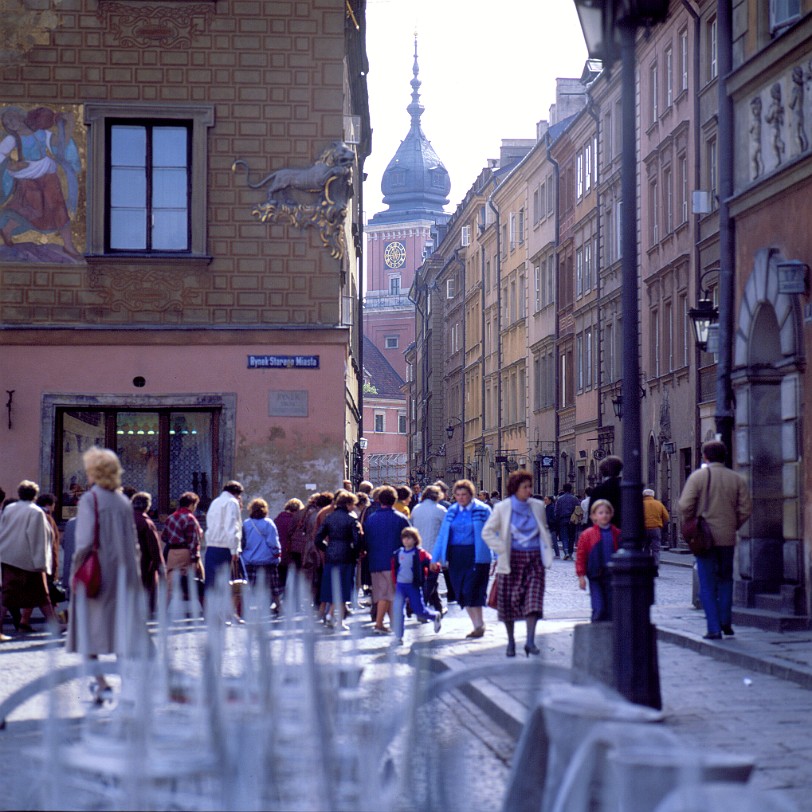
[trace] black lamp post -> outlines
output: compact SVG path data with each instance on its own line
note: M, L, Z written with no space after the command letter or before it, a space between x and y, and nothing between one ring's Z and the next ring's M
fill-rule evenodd
M623 414L623 394L619 394L611 400L614 413L618 420L622 420Z
M639 387L640 362L638 345L637 188L635 93L636 29L663 21L668 14L668 0L575 0L590 58L602 59L606 66L621 58L622 159L621 194L623 205L621 229L622 265L622 295L624 374L621 392L624 419L622 443L624 467L621 494L623 520L621 549L614 555L610 564L613 594L613 647L615 686L623 696L635 703L660 708L661 702L655 629L650 620L650 608L653 603L655 569L652 557L642 550L644 532L642 502L641 457L642 450Z

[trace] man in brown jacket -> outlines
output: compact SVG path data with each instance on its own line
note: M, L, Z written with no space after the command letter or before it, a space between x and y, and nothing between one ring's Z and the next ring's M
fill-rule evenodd
M724 465L727 450L720 441L709 441L702 446L702 454L707 465L692 473L688 479L678 502L682 522L698 516L704 517L712 533L714 545L708 553L697 557L700 597L706 615L707 629L705 639L722 639L722 633L729 636L734 634L731 622L733 583L733 564L737 531L749 517L751 512L751 500L747 483L744 478Z

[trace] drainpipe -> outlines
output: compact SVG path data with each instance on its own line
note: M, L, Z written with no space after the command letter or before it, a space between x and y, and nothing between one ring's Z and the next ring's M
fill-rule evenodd
M551 157L551 139L548 131L545 135L547 161L553 166L555 182L556 204L554 208L555 214L554 237L554 248L558 248L560 240L560 209L558 197L559 193L560 165ZM560 387L556 384L554 398L555 420L555 456L556 464L554 470L554 494L558 493L560 480L559 476L560 454L560 445L559 438L560 434L559 395ZM558 343L560 335L558 314L559 292L559 257L556 249L555 256L555 305L556 310L554 339L556 350L558 349ZM555 368L554 381L558 382L559 368L557 352L555 357Z
M694 130L693 134L694 170L694 189L700 189L701 181L700 162L699 158L701 146L700 127L700 101L697 89L700 73L700 52L701 22L699 14L693 7L688 0L682 0L682 4L691 16L693 21L694 37L693 60L692 71L694 87L693 100L693 109ZM699 460L701 440L700 433L699 405L701 394L701 386L699 364L701 356L698 348L694 345L694 365L695 371L694 394L694 444L694 467ZM700 217L699 213L694 213L694 292L698 291L701 272L700 229Z
M733 399L731 383L735 290L735 249L734 223L730 215L729 201L733 193L733 115L732 102L726 90L726 80L732 69L732 0L717 0L718 42L718 94L719 216L719 249L720 261L719 284L719 350L717 366L715 419L717 438L723 442L727 450L727 466L732 465Z
M601 197L599 189L600 155L600 128L599 111L592 97L587 93L587 111L594 121L596 126L595 175L595 189L597 217L596 235L598 249L595 253L595 300L599 310L601 293L601 279L600 275L601 267L600 259L601 255ZM598 324L594 324L597 339L596 354L596 377L595 384L598 395L597 424L599 430L602 426L602 401L601 397L602 377L602 332Z
M485 430L486 424L486 404L485 397L486 393L485 376L486 371L485 354L485 274L485 266L486 258L484 245L480 245L481 259L480 278L481 298L481 377L480 384L481 406L481 415L480 456L479 485L480 489L484 489L484 470L480 469L484 467Z
M461 392L462 399L460 416L461 424L461 446L464 454L465 428L465 338L466 334L465 327L465 304L464 300L465 280L465 262L459 257L462 252L462 247L458 247L454 252L453 257L448 260L443 267L438 276L442 275L452 262L456 261L460 264L462 269L461 288L461 293L463 297L462 338L462 347L463 359L461 381L462 379ZM446 425L450 424L450 417L449 421Z
M502 452L502 352L501 323L502 319L501 298L501 231L500 212L493 202L496 188L488 198L488 204L496 217L496 275L497 297L497 372L497 450ZM501 497L503 476L502 463L499 463L497 479L497 488Z

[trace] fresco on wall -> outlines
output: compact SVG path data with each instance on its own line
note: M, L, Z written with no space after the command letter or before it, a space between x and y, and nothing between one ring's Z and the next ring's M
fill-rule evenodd
M0 108L0 262L75 263L83 261L84 223L81 216L80 197L83 187L83 161L85 138L79 106L61 107L38 106L27 108L4 104Z

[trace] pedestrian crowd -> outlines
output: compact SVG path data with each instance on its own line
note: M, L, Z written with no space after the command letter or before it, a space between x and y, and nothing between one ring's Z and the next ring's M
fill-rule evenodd
M344 482L339 490L314 493L304 502L292 497L273 519L266 498L251 498L243 517L244 488L238 480L228 481L203 512L199 495L190 491L178 495L175 510L156 527L149 493L122 486L122 467L112 451L92 447L84 456L88 487L61 533L52 514L56 500L27 479L19 484L16 498L4 499L0 516L0 642L6 610L18 634L30 632L33 608L67 634L67 649L91 656L137 650L146 637L143 611L154 617L162 580L170 597L179 582L184 600L205 603L207 585L226 579L231 585L231 606L222 619L227 625L244 623L241 584L262 585L273 616L284 613L286 587L303 582L316 619L328 630L346 630L348 614L369 610L370 632L403 641L406 615L440 630L447 603L456 603L471 619L470 640L485 636L484 606L495 608L508 633L507 657L516 656L515 622L526 622L525 656L539 655L534 633L543 613L545 573L555 559L574 560L578 587L589 590L593 622L612 619L609 560L620 545L622 460L611 455L600 462L601 482L578 497L568 481L557 497L532 495L533 476L522 469L509 475L504 500L498 492L477 491L471 480L416 486ZM703 515L716 541L708 554L697 557L700 592L711 640L733 634L731 620L733 553L737 531L750 514L749 493L742 477L724 466L726 448L719 442L703 445L704 466L689 477L678 505L683 522ZM650 488L642 492L645 537L642 546L658 567L663 532L671 516ZM86 594L82 584L71 586L78 569L91 554L98 554L103 576L98 594ZM93 690L99 701L109 694L110 687L100 675ZM70 598L69 611L58 608ZM121 641L121 628L130 629Z

